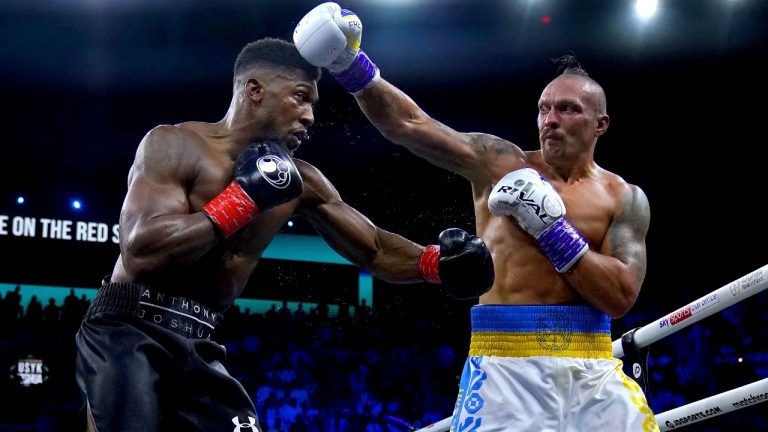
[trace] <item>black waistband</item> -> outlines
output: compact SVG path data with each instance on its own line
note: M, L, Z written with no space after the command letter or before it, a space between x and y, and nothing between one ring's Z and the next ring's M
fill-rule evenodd
M122 282L103 284L99 290L87 313L87 318L102 313L106 313L137 317L172 331L186 337L197 339L213 339L216 330L223 324L223 314L199 302L176 295L170 295L146 285Z

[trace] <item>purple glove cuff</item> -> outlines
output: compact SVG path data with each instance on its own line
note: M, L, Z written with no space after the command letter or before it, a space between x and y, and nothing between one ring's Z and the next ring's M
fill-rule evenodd
M568 271L588 249L588 244L580 233L564 218L560 218L540 235L537 240L543 252L552 263L558 272L562 273Z
M375 78L378 73L378 68L367 56L361 49L358 54L348 68L342 72L333 75L349 93L355 93L361 90L370 82Z

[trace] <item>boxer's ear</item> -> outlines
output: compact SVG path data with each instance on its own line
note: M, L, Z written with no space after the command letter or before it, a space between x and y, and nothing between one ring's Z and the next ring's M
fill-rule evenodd
M264 84L260 81L254 78L246 80L245 87L245 92L251 100L257 103L260 103L264 97L265 92L266 90Z

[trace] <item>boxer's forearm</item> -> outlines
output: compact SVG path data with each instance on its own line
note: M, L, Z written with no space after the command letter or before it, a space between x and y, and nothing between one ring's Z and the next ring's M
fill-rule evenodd
M355 95L360 108L369 120L382 134L387 140L405 147L416 155L423 158L439 167L458 173L471 180L476 179L478 171L484 162L476 152L478 148L487 150L489 136L482 134L470 134L459 132L429 116L407 95L397 88L383 79Z
M412 283L425 281L418 270L418 262L425 248L399 235L377 228L377 238L376 243L378 247L377 252L366 266L373 276L391 283Z
M633 271L628 265L613 257L604 255L593 251L588 251L576 264L570 271L564 274L569 283L583 298L596 307L604 311L613 318L618 318L626 314L634 304L640 291L640 285Z
M647 263L645 241L650 219L650 210L647 198L640 188L633 186L626 189L624 207L611 224L600 251L588 251L574 267L572 272L566 273L566 277L573 287L587 300L615 318L622 316L628 312L635 302L645 278Z
M359 93L355 97L362 111L373 125L389 140L397 144L408 146L413 145L418 145L415 135L420 127L430 120L427 116L410 97L394 86L383 79Z
M187 215L169 215L159 216L135 225L121 233L121 253L126 270L130 273L136 275L144 275L151 274L161 269L165 270L171 267L183 267L196 262L212 248L220 239L210 219L203 212Z
M424 248L400 236L377 227L364 216L341 201L325 204L304 213L305 217L334 250L354 264L368 271L377 278L394 283L408 283L423 281L417 269L417 262Z

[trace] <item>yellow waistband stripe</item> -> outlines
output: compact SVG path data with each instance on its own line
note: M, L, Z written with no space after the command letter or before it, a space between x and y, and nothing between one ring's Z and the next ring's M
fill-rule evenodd
M584 358L612 358L612 343L610 335L601 333L584 333L553 331L512 333L506 332L473 332L471 336L469 355L474 356L528 357L535 356L575 357Z
M492 356L515 357L545 356L591 358L612 358L611 321L609 316L594 307L581 305L476 305L471 309L472 331L469 355L474 356Z

